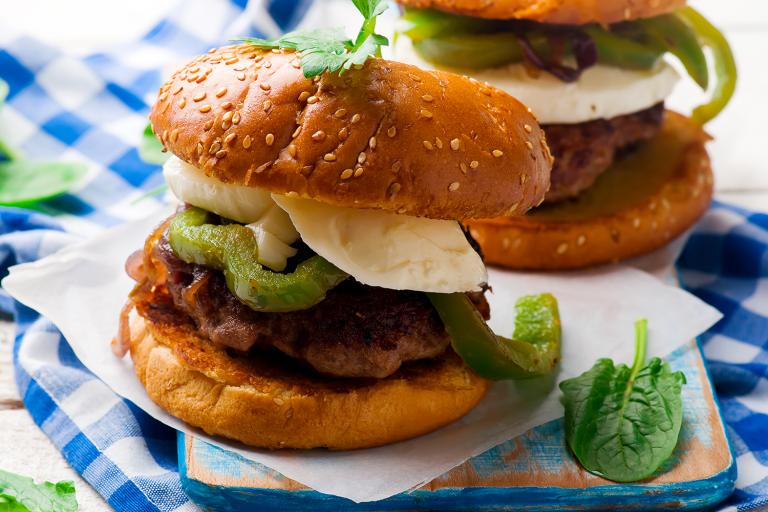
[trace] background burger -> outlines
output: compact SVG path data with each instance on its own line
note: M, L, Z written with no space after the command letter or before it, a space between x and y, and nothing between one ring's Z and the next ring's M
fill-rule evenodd
M392 442L431 431L465 414L485 395L489 379L527 376L550 372L559 355L559 329L556 306L548 295L524 299L519 310L541 326L542 340L498 340L484 323L490 313L483 295L487 278L483 261L457 220L523 213L542 200L548 187L551 158L539 126L526 108L506 93L453 74L424 71L409 65L374 58L340 73L326 69L309 79L306 58L291 49L261 49L262 42L216 49L193 60L163 85L150 117L155 134L172 155L164 170L167 183L184 205L149 236L143 250L130 258L127 271L138 283L125 309L115 349L121 354L129 349L137 374L152 399L170 413L208 432L267 448L360 448Z
M529 105L542 124L555 159L550 188L541 207L522 217L475 221L469 223L489 262L516 268L541 269L576 268L633 257L657 249L690 227L707 209L713 193L712 174L704 143L709 139L700 126L723 110L735 89L736 72L732 54L723 36L705 19L681 0L635 1L630 0L539 2L524 0L481 2L466 0L399 0L404 6L402 33L396 46L396 58L414 64L458 71L505 90ZM676 60L692 79L711 95L708 103L696 109L690 119L664 109L664 103L680 77L670 61Z

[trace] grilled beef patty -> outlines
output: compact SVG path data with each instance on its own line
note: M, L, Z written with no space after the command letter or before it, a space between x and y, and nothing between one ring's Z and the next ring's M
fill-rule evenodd
M176 307L191 317L202 334L215 343L243 352L275 348L290 356L304 361L320 373L343 377L365 377L382 378L392 374L404 363L438 356L446 350L450 339L437 313L423 293L391 290L363 285L350 278L329 292L323 301L309 309L284 313L256 312L238 300L228 289L222 273L204 266L186 263L176 257L164 235L154 246L154 257L168 268L166 286ZM469 295L485 318L489 318L489 307L482 293Z
M544 125L547 141L555 160L551 175L551 187L545 198L545 203L555 203L575 197L581 192L592 186L596 179L611 166L621 151L651 138L659 131L663 118L664 104L660 103L652 107L638 112L607 119L602 119L576 124L558 124Z

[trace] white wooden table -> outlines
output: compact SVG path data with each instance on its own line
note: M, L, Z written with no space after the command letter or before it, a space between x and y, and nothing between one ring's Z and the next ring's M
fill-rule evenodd
M692 4L704 12L713 21L725 29L735 49L740 67L741 79L736 99L722 117L716 120L708 129L718 138L711 146L718 186L718 199L756 210L768 211L768 160L764 155L768 146L768 95L768 69L765 65L764 52L768 45L768 3L763 0L691 0ZM176 0L133 0L129 2L103 2L99 0L71 0L67 2L52 0L27 0L4 5L4 19L13 20L15 29L76 52L85 52L114 42L130 40L140 34L159 16L174 4ZM0 320L0 455L0 468L34 477L39 480L75 480L80 510L86 512L110 510L109 506L68 466L56 449L32 421L19 398L12 376L11 357L13 326ZM672 104L682 108L691 104L698 95L694 88L682 87L672 99Z

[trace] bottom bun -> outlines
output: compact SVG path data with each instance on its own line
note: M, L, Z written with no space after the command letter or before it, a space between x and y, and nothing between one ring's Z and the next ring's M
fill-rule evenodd
M130 316L130 349L136 373L153 401L172 415L212 435L220 435L255 447L305 449L323 447L336 450L372 447L407 439L430 432L459 418L471 410L485 396L489 382L477 376L450 350L439 358L407 365L386 379L340 379L320 376L281 355L237 356L199 336L193 324L178 319L181 315L153 303L151 308L140 307L143 317L135 309Z
M542 270L557 270L574 269L623 260L650 252L664 245L693 225L709 207L713 192L713 177L709 158L704 145L710 138L700 127L682 115L667 110L665 121L659 133L635 151L618 161L589 189L572 201L540 207L521 217L468 221L471 234L481 246L487 262L515 269Z

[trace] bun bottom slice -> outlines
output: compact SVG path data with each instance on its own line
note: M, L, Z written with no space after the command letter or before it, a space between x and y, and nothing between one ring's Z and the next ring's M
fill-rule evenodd
M273 449L292 448L300 449L321 448L340 450L374 447L415 437L432 431L465 415L485 396L490 383L472 372L451 349L438 358L407 364L391 376L383 379L355 379L326 377L310 371L281 354L236 355L200 336L195 326L167 302L159 298L135 302L129 318L130 351L136 373L151 399L169 413L212 435L218 435L253 446Z
M692 226L704 213L711 203L713 192L713 175L705 144L710 138L701 128L686 117L667 110L662 128L655 137L615 163L613 167L600 176L594 185L574 200L536 208L524 216L470 221L468 226L473 237L481 246L487 263L523 270L557 270L576 269L623 260L648 253L663 246Z

